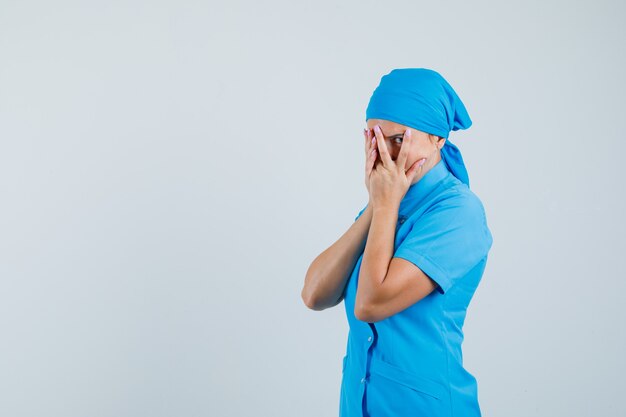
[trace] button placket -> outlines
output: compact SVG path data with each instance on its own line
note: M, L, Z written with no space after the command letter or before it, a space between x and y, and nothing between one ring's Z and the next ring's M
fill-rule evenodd
M373 347L373 343L374 339L372 335L368 335L366 340L367 342L366 356L370 356ZM366 375L361 378L360 382L363 387L367 382L368 378L368 370L366 370L365 374Z

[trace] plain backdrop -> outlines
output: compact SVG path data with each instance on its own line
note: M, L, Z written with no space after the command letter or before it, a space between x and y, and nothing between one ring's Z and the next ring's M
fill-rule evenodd
M485 273L466 315L463 363L477 379L483 416L623 416L626 364L624 235L626 203L623 179L626 53L626 3L619 1L347 1L49 1L0 0L0 415L9 417L334 416L338 413L341 366L348 330L343 303L320 313L307 309L299 296L310 262L345 232L365 203L363 135L367 102L380 77L396 67L425 67L438 71L451 83L468 109L474 126L449 136L463 153L473 190L483 202L494 241Z

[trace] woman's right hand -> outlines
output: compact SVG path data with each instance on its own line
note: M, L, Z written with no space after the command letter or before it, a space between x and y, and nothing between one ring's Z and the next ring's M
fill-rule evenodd
M365 185L369 196L370 186L370 175L376 161L377 157L377 151L376 140L375 136L371 130L366 128L363 132L365 140Z

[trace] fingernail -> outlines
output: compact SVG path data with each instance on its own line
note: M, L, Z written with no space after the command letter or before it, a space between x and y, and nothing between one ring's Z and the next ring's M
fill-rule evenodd
M380 127L377 125L376 124L374 128L378 134L379 132L380 134Z
M422 166L425 162L427 160L423 159L419 164L419 166Z
M407 132L407 137L410 137L411 133L411 131L408 127Z

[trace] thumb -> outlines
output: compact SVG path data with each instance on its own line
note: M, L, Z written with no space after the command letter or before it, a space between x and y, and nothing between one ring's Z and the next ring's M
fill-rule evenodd
M426 160L427 159L423 158L414 163L409 170L407 176L410 181L413 179L417 172L422 166L425 162Z

